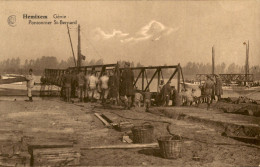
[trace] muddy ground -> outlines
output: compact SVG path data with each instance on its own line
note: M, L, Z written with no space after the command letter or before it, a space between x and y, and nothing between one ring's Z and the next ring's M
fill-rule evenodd
M57 98L35 98L34 102L25 102L22 97L17 98L11 97L9 98L0 99L0 133L1 131L0 142L1 147L0 154L0 166L10 166L21 163L14 159L14 156L19 156L27 150L21 146L21 138L27 138L29 142L39 143L58 142L68 142L72 143L80 149L81 156L80 161L80 166L124 166L128 165L135 166L219 166L259 166L260 162L260 151L259 147L251 147L247 144L228 138L221 136L220 132L211 127L202 123L190 122L187 120L179 120L171 118L158 114L148 113L142 108L137 108L130 110L123 110L119 107L102 106L100 103L66 103ZM154 134L154 143L157 137L164 135L168 135L166 128L169 124L164 122L171 123L170 129L172 133L178 134L186 138L183 143L182 158L176 159L165 159L161 157L160 152L158 148L141 149L93 149L89 150L83 149L92 146L123 144L122 139L124 132L119 132L112 128L105 127L100 120L95 117L94 113L103 113L116 122L125 121L130 121L135 125L139 125L145 122L149 122L155 127ZM200 157L199 161L192 160L194 156ZM191 110L184 107L183 110Z

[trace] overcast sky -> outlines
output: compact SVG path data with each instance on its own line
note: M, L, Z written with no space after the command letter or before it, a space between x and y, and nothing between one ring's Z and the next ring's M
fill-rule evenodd
M82 52L88 60L103 58L105 63L114 63L118 60L127 60L141 63L147 65L162 65L166 64L171 65L180 63L185 65L188 61L211 63L211 49L214 44L216 55L216 63L224 62L228 64L233 63L244 65L246 48L243 42L249 40L250 44L250 57L249 61L250 65L260 65L260 0L252 1L141 1L98 1L76 1L72 2L58 1L53 2L49 1L43 2L28 1L22 2L11 2L5 1L0 2L0 38L0 60L19 57L24 61L26 59L39 58L42 56L55 56L60 60L69 58L72 54L66 25L32 25L28 24L28 20L23 19L23 14L34 15L48 15L48 21L53 21L53 14L63 15L68 17L63 21L72 21L76 20L81 26L82 30L81 34L82 40ZM74 49L77 50L77 33L76 29L77 25L70 25ZM16 15L16 26L13 27L8 25L7 18L11 15ZM32 21L46 21L43 19L35 19Z

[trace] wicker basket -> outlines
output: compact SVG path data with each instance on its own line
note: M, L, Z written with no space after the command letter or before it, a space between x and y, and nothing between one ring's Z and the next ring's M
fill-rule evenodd
M183 142L181 136L171 136L167 135L169 136L160 136L162 137L158 138L158 142L159 144L160 150L162 157L169 159L176 159L181 157L182 150L182 146Z
M140 126L136 126L132 128L133 138L133 142L136 143L152 143L153 141L153 135L154 127L148 122L146 122Z

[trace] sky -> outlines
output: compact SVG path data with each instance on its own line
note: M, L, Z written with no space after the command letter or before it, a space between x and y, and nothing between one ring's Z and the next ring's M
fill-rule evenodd
M76 21L81 27L81 44L82 54L85 55L87 60L96 59L103 59L105 63L114 63L119 60L124 60L138 62L145 65L174 65L179 63L184 66L188 61L203 63L211 63L211 54L213 44L215 49L215 60L216 64L223 62L227 64L235 63L239 65L245 65L246 46L242 42L249 41L250 45L249 60L250 66L256 65L260 65L260 21L260 0L240 1L192 1L189 0L185 1L53 1L23 1L0 1L0 61L9 58L14 58L18 57L23 61L26 59L35 59L44 56L55 56L60 60L67 60L72 54L66 25L32 25L28 23L29 19L23 19L23 14L48 16L48 20L40 19L32 19L32 21L54 21L53 15L67 16L63 21ZM74 50L77 52L77 25L69 25ZM10 26L7 21L10 15L15 15L16 19L15 26Z

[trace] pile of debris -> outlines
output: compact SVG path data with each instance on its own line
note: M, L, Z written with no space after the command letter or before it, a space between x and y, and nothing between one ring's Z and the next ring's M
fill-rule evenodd
M259 104L259 102L257 102L257 101L244 96L241 96L237 98L235 97L233 97L223 98L222 101L235 104L247 103L248 104Z
M229 113L246 115L260 117L260 105L256 101L246 97L242 96L238 97L240 98L225 98L220 101L221 102L216 103L214 107L223 111L226 113Z

